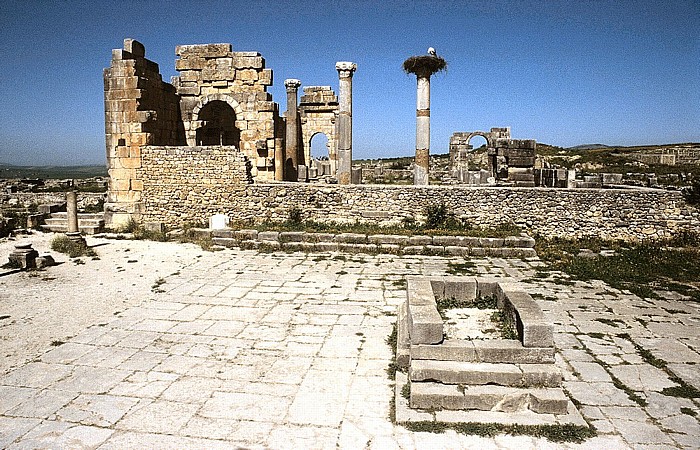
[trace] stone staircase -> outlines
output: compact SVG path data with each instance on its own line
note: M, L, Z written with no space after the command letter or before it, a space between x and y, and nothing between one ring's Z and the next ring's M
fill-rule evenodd
M548 323L536 302L516 284L502 279L483 277L407 277L407 300L399 306L398 316L396 364L405 370L405 374L397 372L396 397L396 422L436 421L441 422L495 422L505 424L571 424L581 426L588 426L562 389L563 375L554 362L553 326ZM518 339L450 339L445 337L442 318L436 307L437 299L453 299L461 301L473 301L476 297L496 297L497 307L515 324Z
M79 231L83 234L93 235L104 230L104 213L78 213L78 219ZM43 230L52 232L61 233L67 232L68 225L67 212L54 212L49 215L42 227Z

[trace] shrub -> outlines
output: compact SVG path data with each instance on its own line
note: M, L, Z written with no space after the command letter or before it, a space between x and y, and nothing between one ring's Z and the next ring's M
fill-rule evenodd
M66 254L71 258L74 258L82 256L96 256L96 252L91 248L87 246L84 242L77 242L72 240L66 236L60 235L52 239L51 244L51 249L58 252Z
M446 204L440 203L442 204L428 206L426 210L426 227L430 229L435 229L444 228L447 224L450 215L447 210Z
M301 224L303 221L303 215L301 209L297 208L298 207L294 207L289 210L288 215L288 222L292 224Z

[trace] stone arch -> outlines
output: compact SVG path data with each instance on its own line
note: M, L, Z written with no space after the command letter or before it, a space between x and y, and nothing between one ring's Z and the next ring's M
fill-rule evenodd
M308 143L310 159L308 160L310 161L314 158L313 151L313 143L315 137L321 135L325 137L327 142L325 146L326 148L326 154L322 156L327 156L330 160L331 152L331 148L332 144L331 139L326 132L322 131L316 131L309 137L309 141Z
M494 143L494 139L491 133L489 132L478 131L474 131L469 133L466 139L467 145L471 140L471 139L477 136L483 137L486 140L487 144L487 148L492 148L495 146Z
M224 94L213 94L202 97L197 103L192 110L192 118L189 129L187 132L187 142L189 146L197 146L197 132L203 125L203 121L200 116L201 112L206 106L212 102L223 102L229 106L233 110L236 122L243 117L243 109L237 101L229 96ZM237 125L236 129L241 129ZM236 146L240 149L239 145Z

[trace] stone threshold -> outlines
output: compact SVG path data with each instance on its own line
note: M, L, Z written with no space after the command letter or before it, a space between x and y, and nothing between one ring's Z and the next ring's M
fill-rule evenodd
M351 253L384 253L400 255L465 256L484 256L524 258L537 256L534 248L535 240L528 235L512 236L504 238L457 236L402 235L342 233L338 234L327 233L290 232L221 229L212 231L213 244L228 247L240 247L246 249L258 249L313 252L318 251L337 251Z

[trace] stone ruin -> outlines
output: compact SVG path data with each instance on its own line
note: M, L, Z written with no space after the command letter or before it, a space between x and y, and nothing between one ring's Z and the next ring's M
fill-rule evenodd
M471 422L516 424L587 425L576 408L563 391L561 370L555 365L554 350L553 325L547 321L539 305L517 284L497 278L476 277L407 277L407 300L399 306L397 330L396 364L407 373L397 372L396 395L396 422L435 421L453 423ZM505 322L514 324L518 339L484 338L477 326L466 327L466 334L462 339L447 335L445 323L438 310L438 301L445 299L454 300L467 305L485 297L495 297L497 309L501 311ZM470 315L474 314L473 307L464 310Z
M318 177L335 177L341 184L350 183L352 153L351 140L351 80L356 64L341 62L336 65L340 78L340 100L328 86L305 88L301 103L297 109L297 89L301 83L297 80L287 80L288 106L286 117L280 115L278 105L267 90L273 83L273 73L260 53L232 51L232 44L177 45L175 68L181 73L168 83L162 80L158 65L146 58L144 45L132 39L124 39L124 49L113 49L110 67L104 70L106 150L110 180L105 212L107 225L123 223L143 210L144 173L145 153L152 153L156 162L176 152L186 164L189 154L201 166L202 161L213 163L211 167L200 167L198 174L217 171L222 155L230 168L247 173L231 176L244 182L282 180L296 181L301 170L304 179ZM322 164L310 161L310 139L317 133L324 133L328 138L328 164ZM212 150L219 153L217 157L208 159L195 154ZM157 147L159 151L148 150Z
M451 136L449 145L450 167L453 176L462 183L473 184L493 184L499 181L511 183L516 186L535 187L535 175L534 170L535 162L536 140L521 140L511 139L510 127L503 128L491 128L490 132L477 131L469 132L456 132ZM473 149L469 142L476 136L480 136L487 140L488 171L469 171L470 155Z

